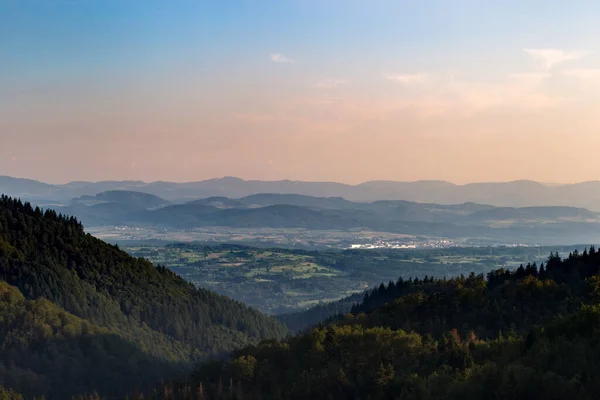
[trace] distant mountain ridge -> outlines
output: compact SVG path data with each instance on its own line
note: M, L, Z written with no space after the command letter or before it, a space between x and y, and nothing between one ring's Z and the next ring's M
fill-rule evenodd
M420 203L401 200L383 200L371 202L354 202L338 197L319 197L295 194L256 194L240 198L212 197L180 203L170 203L153 195L129 191L111 191L92 196L84 196L74 199L69 205L53 206L60 213L77 216L86 227L123 225L139 227L156 227L168 229L193 229L205 227L224 227L234 229L301 229L313 231L365 231L458 239L477 238L505 243L546 244L565 244L584 239L583 235L600 240L600 215L583 208L561 206L503 207L474 203L450 204Z
M73 203L86 203L90 204L111 203L125 204L138 206L144 208L154 208L170 204L170 202L155 195L136 191L112 190L99 193L95 195L84 195L72 200Z
M38 202L42 200L64 201L85 195L95 195L101 192L113 190L134 191L149 193L170 201L182 201L202 198L217 197L238 198L261 193L294 194L308 195L318 197L339 197L352 201L401 200L442 204L456 204L471 202L507 207L548 206L567 206L588 208L593 211L600 211L600 181L591 181L573 184L555 185L545 185L536 181L522 180L507 182L486 182L458 185L444 181L423 181L407 182L385 181L371 181L355 185L332 182L309 182L285 180L275 181L245 180L229 177L182 183L158 181L154 182L129 181L73 182L61 185L54 185L28 179L0 176L0 192Z

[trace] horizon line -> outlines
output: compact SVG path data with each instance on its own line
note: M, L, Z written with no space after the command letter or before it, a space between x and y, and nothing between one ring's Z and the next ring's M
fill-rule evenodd
M577 181L568 183L560 182L544 182L526 178L504 181L475 181L464 183L457 183L445 180L430 179L406 180L378 179L369 180L354 184L337 181L296 180L292 179L274 179L270 180L264 179L246 179L228 175L191 181L161 180L148 181L135 179L106 179L94 181L92 180L75 180L58 183L45 181L33 178L12 176L8 175L0 175L0 178L6 178L18 180L25 180L53 186L64 186L72 184L93 184L114 182L117 183L138 183L146 185L161 183L188 184L230 179L245 182L260 182L279 183L283 182L300 183L329 184L335 184L354 187L370 183L406 183L408 184L434 182L453 185L454 186L465 186L475 184L504 184L524 182L539 184L546 187L575 185L589 183L600 183L600 179L598 180Z

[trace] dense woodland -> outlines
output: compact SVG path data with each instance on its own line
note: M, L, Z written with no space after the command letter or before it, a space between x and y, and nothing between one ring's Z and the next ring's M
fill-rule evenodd
M594 248L562 258L552 253L542 265L528 264L513 271L501 269L488 273L448 278L397 279L370 291L345 315L340 315L286 339L282 324L236 302L190 285L167 270L131 256L86 234L77 220L37 209L4 196L0 202L0 399L120 399L224 399L228 400L325 399L600 399L600 378L597 373L600 343L600 253ZM182 375L194 361L198 367L185 379Z
M600 397L600 379L596 373L600 356L600 275L600 253L592 248L581 253L575 252L565 260L552 253L544 265L528 265L513 271L495 270L485 276L476 274L450 279L403 279L383 285L367 294L361 304L355 306L350 314L283 341L272 340L234 352L228 361L218 361L199 367L191 380L182 385L168 387L176 399L200 398L213 399L564 399L596 399Z
M3 196L0 200L0 368L0 385L13 388L27 396L44 395L58 399L95 390L112 397L150 388L162 379L178 375L206 357L218 355L262 339L282 337L288 331L281 323L239 303L206 290L199 289L163 267L156 267L146 260L136 258L83 232L81 224L75 218L58 215L52 210L43 211L28 204Z

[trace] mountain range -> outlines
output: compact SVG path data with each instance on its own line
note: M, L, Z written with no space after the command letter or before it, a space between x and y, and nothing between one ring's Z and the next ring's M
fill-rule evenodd
M239 198L215 197L193 200L185 203L171 202L154 195L130 191L110 191L100 193L94 196L86 195L74 199L67 205L54 207L59 213L77 216L86 227L124 225L142 227L159 227L173 229L190 229L203 227L262 228L349 231L356 230L451 238L479 238L498 241L516 240L528 244L556 244L575 243L581 240L600 239L600 216L596 213L583 208L560 206L502 207L473 203L466 203L450 205L392 200L368 202L354 202L338 197L317 197L295 194L257 194Z
M280 322L230 299L196 287L168 269L134 257L85 233L78 220L4 196L0 198L0 398L10 400L27 398L111 400L124 399L222 400L383 399L596 399L600 393L597 370L600 353L600 254L593 246L580 253L574 250L566 259L552 253L539 267L535 263L512 270L500 269L484 274L435 279L430 277L393 280L344 303L310 309L297 323L318 326L289 337ZM113 193L99 198L138 199L139 195ZM580 210L549 209L550 216L557 212L586 213ZM346 311L350 302L351 312L322 321L333 313ZM298 315L281 318L290 324ZM484 207L473 214L496 210ZM457 209L481 207L468 204ZM230 203L219 198L223 207ZM244 210L262 210L267 206Z
M369 202L380 200L403 200L417 202L444 204L456 204L471 202L507 207L548 206L567 206L588 208L593 211L600 211L600 181L592 181L565 185L547 184L526 180L507 182L488 182L459 185L443 181L423 181L407 182L385 181L371 181L355 185L350 185L332 182L307 182L286 180L276 181L244 180L238 178L230 177L183 183L158 181L154 182L130 181L71 182L66 184L50 184L28 179L0 176L0 192L40 203L64 202L76 197L88 195L94 196L99 193L113 190L142 192L155 195L170 201L182 202L200 198L217 197L238 198L260 193L300 194L318 197L341 197L350 201Z

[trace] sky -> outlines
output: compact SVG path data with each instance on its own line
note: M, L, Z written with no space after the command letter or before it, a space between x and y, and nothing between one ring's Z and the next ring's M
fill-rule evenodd
M345 0L211 1L199 0L0 0L0 174L60 183L76 180L194 181L224 176L269 180L283 179L356 183L371 180L445 180L457 183L526 179L566 183L600 179L600 25L600 1L430 0L421 1Z

